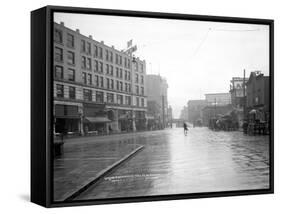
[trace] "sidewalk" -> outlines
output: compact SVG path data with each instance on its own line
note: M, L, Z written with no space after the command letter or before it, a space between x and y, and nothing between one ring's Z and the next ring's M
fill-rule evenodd
M116 135L114 140L114 136L101 136L97 137L86 137L67 139L64 145L64 151L62 156L54 159L54 201L63 201L65 200L87 185L89 185L93 180L97 179L105 173L115 167L123 161L128 158L140 149L140 145L136 144L132 140L124 139L116 142Z
M166 129L171 129L169 128L163 128L165 129L153 130L145 130L125 132L119 132L107 134L93 135L83 135L85 136L77 135L68 135L64 136L64 140L67 141L72 140L70 139L75 139L75 140L77 139L92 138L92 137L97 138L101 137L116 136L125 135L123 136L133 135L137 135L143 133L149 132L153 132L162 131Z

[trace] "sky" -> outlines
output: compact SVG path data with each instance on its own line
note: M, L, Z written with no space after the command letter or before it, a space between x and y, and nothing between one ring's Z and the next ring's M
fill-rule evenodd
M65 26L74 30L79 29L81 34L88 36L92 35L94 40L99 41L103 41L106 45L110 46L114 45L119 50L126 49L127 41L133 39L133 44L137 46L136 56L146 61L146 70L147 74L159 74L166 78L169 86L168 91L168 103L172 106L174 118L179 118L181 109L186 105L188 100L197 99L205 99L205 93L221 93L229 91L230 80L234 77L243 77L243 70L246 69L246 77L249 77L251 71L260 70L264 75L269 75L269 27L265 25L242 24L230 23L163 19L96 15L75 14L67 13L55 13L54 18L55 22L64 22Z

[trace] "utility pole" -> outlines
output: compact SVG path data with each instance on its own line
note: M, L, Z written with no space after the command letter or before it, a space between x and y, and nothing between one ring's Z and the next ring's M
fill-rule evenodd
M234 105L235 109L237 106L237 95L235 86L235 82L233 78L232 82L232 86L233 84L232 88L234 92L234 103L233 101Z
M216 117L216 104L217 106L216 97L215 100L215 113L214 117Z
M244 100L243 105L243 116L244 118L243 119L247 118L246 117L246 95L245 86L246 88L245 81L245 72L246 72L244 68L243 73L243 102Z
M165 129L165 99L164 101L165 96L163 94L162 97L162 106L163 120L163 126Z

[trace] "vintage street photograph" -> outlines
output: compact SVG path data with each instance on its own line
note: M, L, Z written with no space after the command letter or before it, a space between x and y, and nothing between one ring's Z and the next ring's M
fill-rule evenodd
M271 133L270 120L271 116L270 85L270 48L269 25L170 19L54 12L53 29L53 162L52 166L53 182L53 201L59 202L132 197L251 190L264 190L270 188L270 139Z

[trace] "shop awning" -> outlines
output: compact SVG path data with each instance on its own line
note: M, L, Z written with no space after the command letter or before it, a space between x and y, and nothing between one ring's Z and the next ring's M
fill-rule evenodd
M152 116L147 115L146 118L149 120L154 120L155 118L156 117Z
M252 109L249 113L250 114L256 114L257 112L257 110L256 109Z
M78 115L63 115L65 116L57 115L59 116L55 115L54 117L57 118L61 119L59 118L64 119L80 119L80 116Z
M106 117L85 117L85 120L91 123L104 123L111 122L111 120L110 120Z

